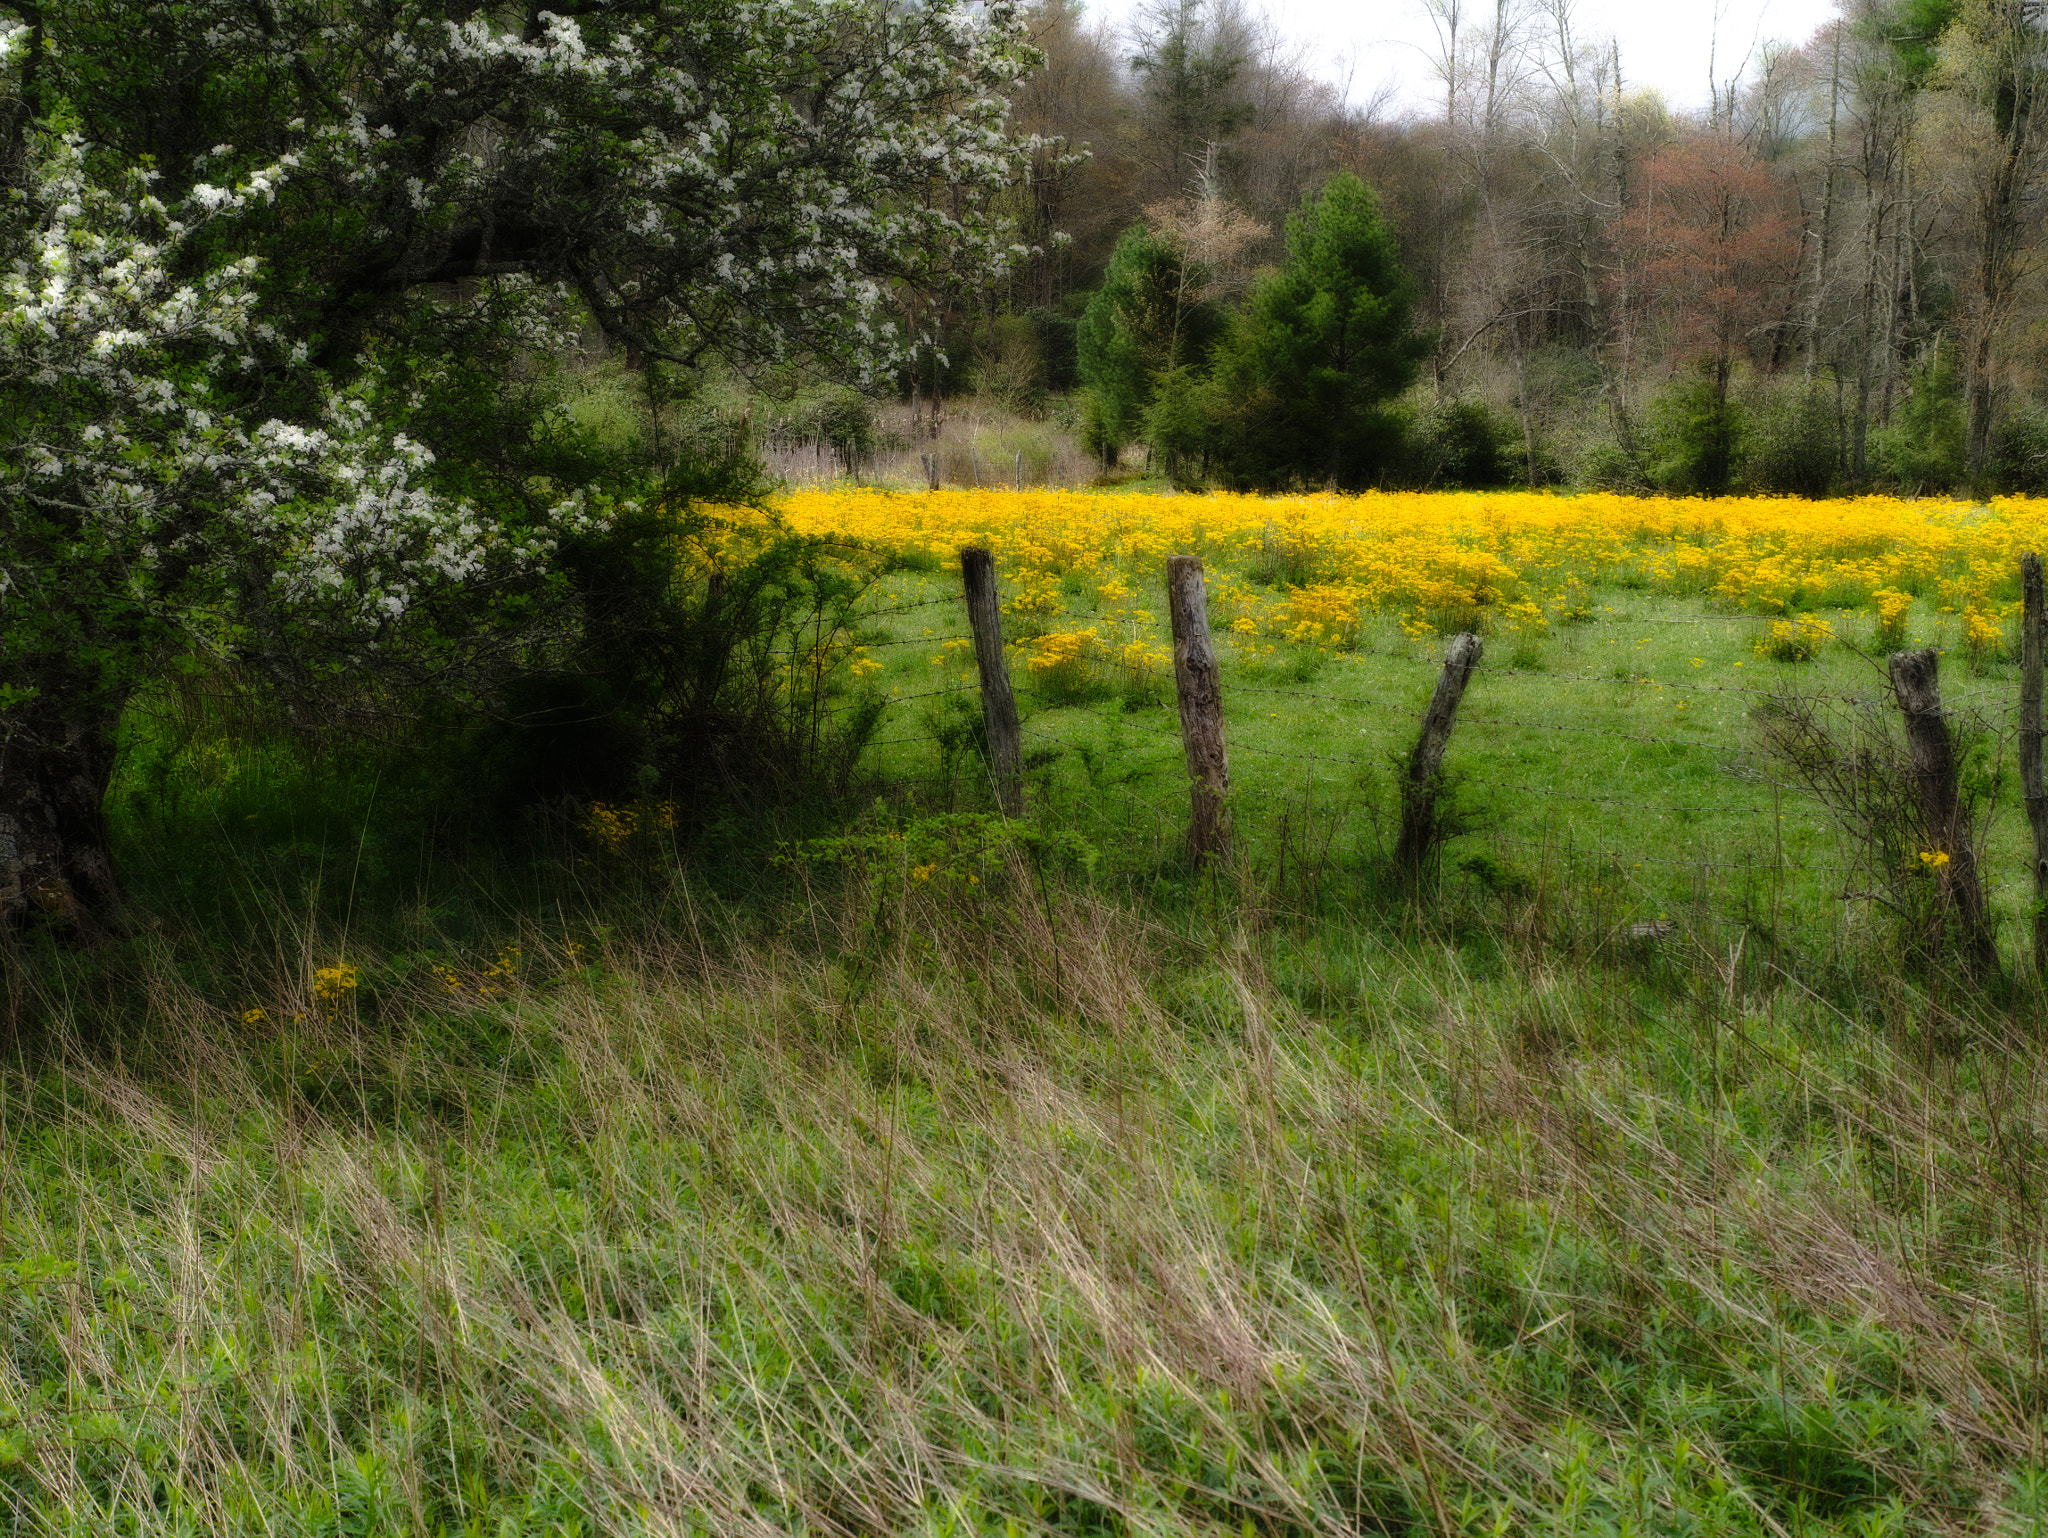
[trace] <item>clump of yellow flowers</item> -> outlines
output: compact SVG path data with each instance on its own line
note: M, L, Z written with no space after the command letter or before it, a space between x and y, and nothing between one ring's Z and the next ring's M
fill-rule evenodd
M321 1015L334 1015L353 1005L360 980L359 969L354 963L337 962L331 965L316 968L313 974L313 1005ZM264 1024L270 1019L269 1011L260 1006L251 1006L240 1011L239 1018L244 1025L252 1027ZM302 1014L293 1014L288 1017L293 1022L303 1020Z
M354 964L338 963L331 966L316 969L314 973L314 994L316 1003L323 1013L333 1013L352 1001L359 984L359 971Z
M522 946L512 944L501 948L494 963L478 972L466 972L446 963L436 963L430 969L431 975L445 996L487 999L502 997L507 989L521 980L524 957ZM581 946L573 948L573 952L580 952Z
M1753 648L1756 654L1788 662L1805 662L1813 660L1826 645L1836 637L1829 621L1810 616L1799 616L1789 620L1774 621Z
M1871 603L1878 616L1878 633L1880 644L1892 650L1905 645L1905 620L1913 601L1912 594L1888 587L1875 589L1871 596Z
M648 835L672 832L678 825L678 806L673 800L654 802L619 803L593 802L586 805L578 824L578 831L585 839L605 854L616 856L624 853L637 841Z
M1985 658L1995 657L2005 647L2005 627L1996 615L1979 606L1973 605L1963 610L1963 648L1974 657Z

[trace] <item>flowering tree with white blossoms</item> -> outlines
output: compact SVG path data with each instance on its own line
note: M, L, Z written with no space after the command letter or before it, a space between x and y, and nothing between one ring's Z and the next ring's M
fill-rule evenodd
M206 264L188 281L178 273L190 248L269 190L261 174L237 191L166 206L139 172L122 189L97 186L84 175L82 146L60 141L16 203L10 266L0 280L0 398L6 409L0 471L0 905L96 910L114 895L99 819L121 708L140 679L176 648L235 653L259 631L316 622L332 648L370 648L392 633L425 591L528 565L545 553L549 529L483 520L468 502L429 484L433 453L401 431L382 429L363 398L329 390L310 424L252 413L238 378L265 366L286 377L305 366L260 315L254 256ZM573 496L557 508L556 524L577 516Z
M491 622L475 595L535 580L561 532L588 519L563 423L529 368L581 312L655 359L797 357L872 376L908 347L888 322L899 286L999 269L1018 254L990 209L1036 148L1007 134L1002 94L1034 60L1013 7L953 0L564 0L551 10L393 0L339 7L326 0L52 0L35 6L0 3L9 114L1 124L12 184L0 218L0 915L38 906L89 922L117 897L101 819L121 710L150 671L195 651L227 657L286 687L315 688L322 671L402 651L421 629Z
M707 348L773 358L798 350L870 370L889 366L904 340L891 334L892 281L982 275L1025 254L991 208L1038 147L1007 132L1005 94L1038 59L1011 0L583 0L527 7L426 0L185 0L180 5L80 0L72 38L32 28L22 65L31 98L60 90L76 104L90 137L153 156L166 177L224 183L231 168L290 162L272 248L319 362L339 361L367 330L388 323L391 299L429 284L516 275L571 288L608 331L655 357L690 360ZM32 8L45 20L64 9L60 0Z

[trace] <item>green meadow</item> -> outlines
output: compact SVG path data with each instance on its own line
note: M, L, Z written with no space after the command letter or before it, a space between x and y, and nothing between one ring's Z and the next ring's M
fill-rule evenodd
M169 702L136 713L114 812L125 877L150 923L94 949L31 932L9 941L0 1081L0 1522L8 1532L86 1534L1751 1534L2032 1533L2048 1514L2042 1297L2048 1113L2040 992L2021 964L2020 822L1995 755L2017 686L2007 662L1944 658L1946 697L1978 714L2006 971L1987 981L1902 956L1879 905L1842 898L1856 848L1760 754L1757 713L1771 692L1875 698L1882 675L1843 645L1797 663L1758 654L1761 622L1618 590L1532 645L1490 639L1447 759L1461 831L1419 887L1387 871L1395 780L1435 677L1439 643L1381 631L1348 655L1225 641L1234 857L1192 871L1170 677L1021 674L1030 816L993 817L971 693L945 604L873 623L867 691L895 696L830 814L641 832L606 843L575 809L466 840L434 815L449 787L366 752L317 756ZM882 609L944 594L943 578L902 572L871 599Z
M1768 753L1759 726L1782 698L1808 700L1850 742L1871 720L1896 722L1882 644L1868 611L1814 609L1835 639L1800 661L1772 655L1772 620L1635 589L1594 588L1586 618L1532 637L1488 636L1482 666L1465 695L1445 765L1458 834L1443 854L1448 880L1510 895L1543 888L1596 923L1671 922L1676 911L1709 928L1728 915L1800 924L1803 943L1853 948L1872 939L1870 905L1842 898L1873 886L1863 853L1791 768ZM1365 624L1358 646L1342 651L1259 637L1218 636L1235 826L1255 869L1294 873L1287 901L1319 911L1355 908L1363 871L1390 854L1399 814L1398 783L1438 676L1445 638L1412 637L1389 616ZM1110 866L1173 876L1181 860L1189 805L1170 666L1137 673L1099 664L1033 674L1027 663L1031 621L1010 625L1035 812L1102 850ZM882 670L867 682L879 693L908 699L885 717L866 759L906 800L987 795L981 761L968 752L980 713L960 607L885 611L944 595L945 579L894 577L873 598L886 617L862 633ZM1990 655L1944 652L1942 692L1988 814L1983 864L1988 894L2015 946L2033 896L2015 756L2019 678L2016 648ZM1953 643L1954 621L1921 601L1906 620L1909 644ZM1086 586L1074 586L1061 628L1091 624Z

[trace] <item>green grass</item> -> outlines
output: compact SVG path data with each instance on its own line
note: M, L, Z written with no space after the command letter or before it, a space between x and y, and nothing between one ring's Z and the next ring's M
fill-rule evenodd
M666 940L529 931L518 975L498 997L387 982L293 1025L249 1024L197 995L147 941L125 963L141 1009L113 1042L49 1041L0 1068L0 1516L14 1530L89 1533L1846 1533L2032 1529L2042 1490L2042 1058L2032 1017L1989 1015L1874 977L1846 1011L1739 955L1684 951L1589 967L1499 929L1165 922L1016 868L909 883L886 875L744 914L648 872ZM13 1000L81 1033L88 1022L15 970Z
M1756 657L1757 620L1611 591L1594 614L1474 682L1451 754L1470 828L1420 895L1385 876L1391 777L1435 676L1434 647L1383 629L1350 656L1232 645L1225 659L1238 855L1197 878L1180 851L1186 793L1166 681L1112 679L1026 700L1035 835L940 812L985 810L972 693L909 701L885 719L856 831L767 860L777 830L757 827L605 857L549 818L462 843L431 776L347 752L311 763L262 738L138 716L115 810L122 869L150 923L91 951L31 931L0 942L0 1532L87 1534L1509 1534L2039 1533L2046 1517L2048 1081L2042 993L2029 976L1983 992L1933 968L1902 976L1885 927L1809 870L1848 853L1817 808L1746 775L1755 696L1675 689L1692 681L1858 691L1876 677L1846 650L1797 665ZM909 696L955 681L933 649L959 622L942 606L899 619L875 682ZM2008 950L2018 943L2014 817L1991 846ZM1945 683L2002 709L2010 675L1953 659ZM898 598L938 594L945 575L897 575Z
M1470 866L1517 891L1569 884L1614 924L1731 914L1803 925L1810 945L1854 948L1883 928L1870 904L1841 898L1875 885L1824 809L1762 752L1754 719L1771 694L1874 700L1895 716L1872 615L1818 610L1843 641L1798 664L1759 654L1772 620L1620 587L1593 590L1589 618L1534 638L1489 635L1484 667L1467 693L1446 763L1463 832L1445 852L1455 880ZM1389 852L1398 818L1397 779L1438 676L1442 639L1412 639L1385 618L1365 625L1356 649L1335 654L1282 641L1219 636L1235 823L1255 865L1331 874L1339 891ZM1014 661L1039 815L1076 829L1134 870L1170 870L1184 837L1188 804L1170 672L1137 690L1106 672L1093 690L1046 690ZM1960 720L1977 723L1986 770L2000 772L1984 875L2009 948L2017 947L2032 888L2010 735L2017 704L2017 667L2006 658L1970 659L1957 650L1944 657L1943 698ZM907 696L971 678L971 652L954 650L937 667L938 640L965 627L959 611L931 607L879 623L875 688ZM948 750L945 712L918 699L889 713L870 761L884 780L938 780L948 796L985 794L969 761ZM892 577L877 607L940 595L954 578ZM1954 643L1955 621L1918 604L1910 620L1913 644ZM1092 588L1069 583L1060 629L1094 622ZM947 708L969 724L977 708L970 692Z

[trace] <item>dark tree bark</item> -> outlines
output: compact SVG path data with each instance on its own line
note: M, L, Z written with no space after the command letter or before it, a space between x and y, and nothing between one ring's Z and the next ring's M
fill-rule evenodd
M40 913L82 932L104 930L120 897L109 846L103 804L115 764L118 709L104 706L94 711L28 710L10 714L0 744L0 922L18 922Z

